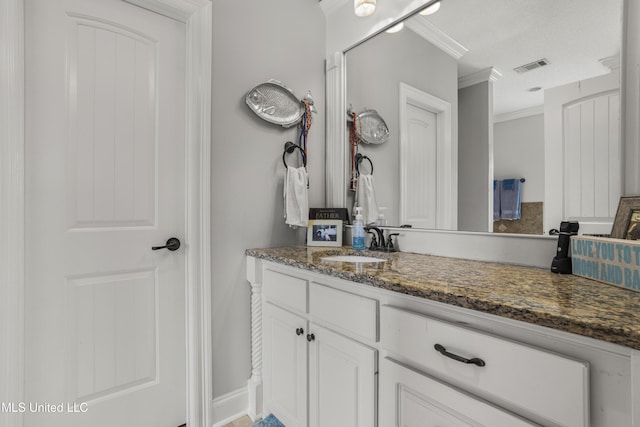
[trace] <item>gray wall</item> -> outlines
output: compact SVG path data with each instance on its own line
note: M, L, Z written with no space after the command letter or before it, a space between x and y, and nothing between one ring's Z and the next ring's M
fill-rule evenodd
M458 230L465 231L489 231L489 196L492 191L493 171L493 155L492 151L493 137L493 122L492 82L483 82L459 90L459 129L458 152L459 181L458 204Z
M283 216L282 186L284 173L282 157L284 143L288 140L297 141L297 128L284 129L259 119L245 104L244 97L253 86L272 78L282 80L300 99L311 89L319 114L314 115L309 140L310 206L323 206L324 192L324 130L325 126L324 85L324 16L316 0L251 0L240 2L233 0L218 0L213 2L212 167L212 223L213 383L214 396L218 397L245 386L250 373L250 287L247 281L244 253L246 248L298 244L304 244L304 230L295 231L285 226Z
M393 34L382 33L349 51L346 56L347 62L347 104L351 104L356 112L362 112L365 108L374 109L382 116L390 130L390 137L388 142L381 145L360 145L360 152L370 157L374 164L374 174L378 206L387 206L386 216L389 225L399 225L399 83L403 82L451 103L452 109L452 141L455 142L457 137L458 104L457 81L457 63L453 58L405 27L401 32ZM353 203L353 192L348 193L350 213ZM365 161L363 169L369 172L369 164Z
M494 178L499 180L524 177L526 181L522 188L522 202L537 202L544 201L544 180L545 176L544 155L544 114L537 115L506 121L494 124Z

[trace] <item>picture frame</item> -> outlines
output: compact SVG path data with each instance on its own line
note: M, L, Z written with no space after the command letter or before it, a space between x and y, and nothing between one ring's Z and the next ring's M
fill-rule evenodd
M611 238L631 240L636 240L640 239L640 196L630 196L628 197L621 197L619 203L612 229Z
M307 230L307 246L319 246L338 247L342 246L343 228L343 220L324 220L309 220Z

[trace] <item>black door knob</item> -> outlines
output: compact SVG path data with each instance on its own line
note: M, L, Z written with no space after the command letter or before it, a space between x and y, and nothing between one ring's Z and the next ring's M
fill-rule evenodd
M165 246L155 246L150 249L154 250L167 249L170 251L175 251L179 249L181 244L178 238L173 237L168 239Z
M301 336L304 332L303 328L297 328L296 331L296 335L300 336L300 334Z
M312 332L312 334L308 334L307 337L308 342L314 341L315 340L315 336Z

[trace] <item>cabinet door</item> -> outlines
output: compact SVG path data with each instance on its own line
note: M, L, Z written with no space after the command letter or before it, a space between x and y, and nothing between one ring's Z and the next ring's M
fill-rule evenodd
M307 321L300 317L266 302L263 313L263 358L264 380L264 407L265 415L272 412L286 427L307 427Z
M375 426L376 370L376 350L311 323L310 328L313 338L309 343L309 397L310 427L370 427Z
M462 392L421 373L403 366L386 358L381 362L380 371L380 385L379 408L380 416L379 425L386 427L437 427L441 426L454 427L504 426L515 427L532 426L536 425L515 416L470 395Z

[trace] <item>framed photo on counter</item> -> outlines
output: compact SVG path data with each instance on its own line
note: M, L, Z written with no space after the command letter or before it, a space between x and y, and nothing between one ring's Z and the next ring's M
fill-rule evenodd
M610 238L626 239L629 240L640 240L640 197L636 196L631 197L621 197L614 222Z
M343 220L309 220L307 231L307 246L326 246L337 247L342 246L342 242Z

